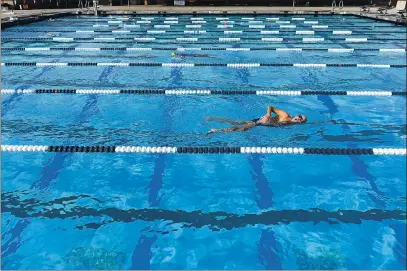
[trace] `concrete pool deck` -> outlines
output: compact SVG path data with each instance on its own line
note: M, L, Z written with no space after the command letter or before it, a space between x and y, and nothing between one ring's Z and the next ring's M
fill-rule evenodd
M164 12L171 14L172 13L197 13L216 14L225 12L232 13L251 14L256 13L260 14L273 13L282 13L295 14L319 12L327 14L331 12L331 6L321 7L290 7L276 6L272 7L260 6L168 6L152 5L148 6L138 5L133 6L100 6L99 11L106 14L128 13L153 14ZM81 9L75 8L69 9L48 9L26 10L16 10L12 13L8 11L1 11L1 23L10 23L10 17L15 18L19 20L30 19L30 21L35 21L40 17L45 18L63 16L74 13ZM345 7L341 10L335 9L334 14L349 14L360 15L365 17L398 23L406 24L406 22L401 22L397 21L396 11L389 11L388 15L373 13L360 13L360 7L350 6L352 7ZM87 9L82 9L82 14L93 14L92 8Z

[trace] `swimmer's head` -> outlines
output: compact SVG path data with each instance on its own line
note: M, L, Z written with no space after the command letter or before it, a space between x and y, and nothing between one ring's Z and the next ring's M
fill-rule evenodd
M175 57L173 56L176 56L176 54L177 53L173 52L172 51L171 56Z
M308 120L307 119L305 115L296 115L298 116L294 116L291 120L291 122L296 123L304 123Z

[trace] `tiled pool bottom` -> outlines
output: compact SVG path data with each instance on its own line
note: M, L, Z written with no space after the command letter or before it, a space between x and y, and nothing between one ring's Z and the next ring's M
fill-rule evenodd
M64 18L7 29L2 34L2 63L13 63L2 67L2 144L37 146L146 146L186 148L186 153L146 153L138 152L80 153L65 151L43 152L39 148L2 152L2 269L358 269L406 269L406 157L390 151L377 155L365 155L361 152L333 155L288 153L289 148L357 149L405 148L406 133L405 80L405 28L354 17L328 16L259 16L250 23L249 16L229 16L227 25L215 16L177 16L177 24L164 23L169 17L140 15L136 17L128 16ZM246 132L205 135L208 130L228 126L209 120L215 116L247 121L263 115L270 104L294 114L307 114L308 124L277 128L257 127ZM239 148L239 153L200 154L198 149L213 148ZM263 153L261 147L281 147L281 151ZM253 153L242 152L240 147L256 147ZM188 153L188 147L197 148L197 153ZM262 63L279 65L254 65ZM81 63L97 63L92 66Z

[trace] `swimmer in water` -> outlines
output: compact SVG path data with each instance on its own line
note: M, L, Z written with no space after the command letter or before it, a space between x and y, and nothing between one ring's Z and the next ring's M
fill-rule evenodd
M297 115L292 117L285 111L276 108L272 106L268 106L267 110L267 114L260 118L254 119L250 121L235 121L226 119L212 118L207 119L210 120L216 120L220 122L227 122L233 125L239 125L234 127L219 129L212 129L205 134L210 134L218 132L246 131L256 126L275 126L273 127L279 126L297 124L304 123L308 120L305 115ZM276 116L271 116L273 112Z
M177 56L184 57L209 57L209 55L207 54L183 54L172 52L171 55L173 57Z

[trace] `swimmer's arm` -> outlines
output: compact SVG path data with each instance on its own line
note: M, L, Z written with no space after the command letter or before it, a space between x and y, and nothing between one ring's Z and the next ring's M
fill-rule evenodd
M266 116L269 117L271 116L271 113L275 113L277 115L281 118L285 118L289 117L289 114L288 113L284 111L279 109L272 106L268 106L267 111L267 112Z
M242 131L246 131L256 126L257 125L253 122L249 122L242 126L238 127L234 127L219 129L212 129L208 132L206 133L207 135L210 134L218 132L227 132Z

